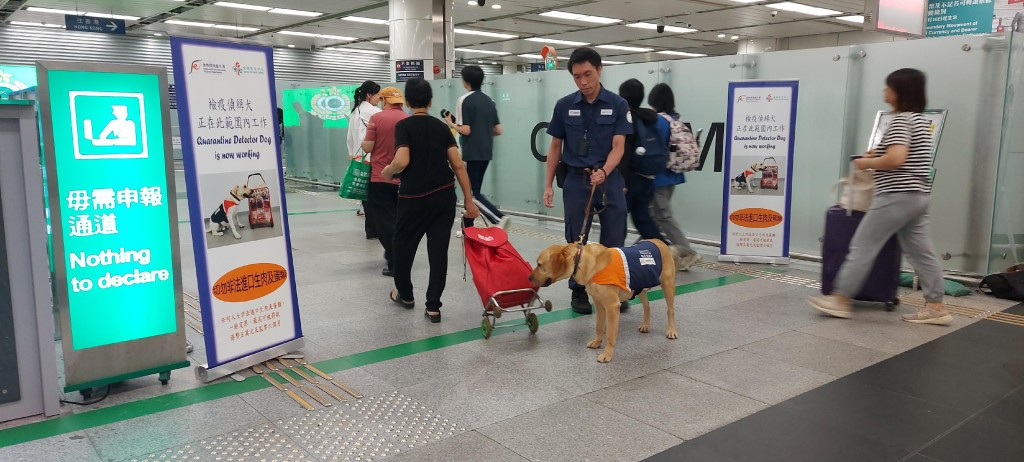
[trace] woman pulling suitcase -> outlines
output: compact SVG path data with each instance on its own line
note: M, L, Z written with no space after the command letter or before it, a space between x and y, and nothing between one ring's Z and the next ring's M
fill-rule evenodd
M929 122L921 115L926 105L925 78L923 73L914 69L900 69L887 76L883 100L892 107L895 114L879 145L854 162L856 169L874 169L875 191L870 208L854 234L849 252L835 280L835 290L831 295L809 298L808 302L815 308L832 316L843 318L851 318L850 298L860 292L878 254L889 239L895 234L921 281L926 304L914 313L903 317L905 321L924 324L949 325L953 319L943 306L944 289L941 264L934 251L929 234L930 176L932 160L932 139Z

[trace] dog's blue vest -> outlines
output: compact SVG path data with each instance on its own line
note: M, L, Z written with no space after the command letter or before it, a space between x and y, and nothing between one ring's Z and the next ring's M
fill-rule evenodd
M612 284L631 291L636 295L644 289L659 286L662 269L662 257L660 249L653 243L648 241L642 241L632 246L623 248L613 248L608 250L612 255L611 261L607 267L596 275L593 281L600 284Z

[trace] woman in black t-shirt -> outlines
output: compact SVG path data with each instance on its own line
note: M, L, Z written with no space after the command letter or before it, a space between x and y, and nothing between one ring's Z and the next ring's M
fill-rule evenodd
M393 250L395 287L390 294L391 301L410 310L415 306L411 273L414 258L422 237L426 235L430 271L424 314L433 322L440 322L441 296L444 290L447 276L449 243L456 212L456 196L454 185L456 178L463 193L467 219L479 216L479 210L474 202L466 169L451 131L445 124L428 113L432 97L432 90L428 82L422 79L408 81L405 90L406 103L412 111L412 116L400 121L395 128L396 159L381 172L387 180L401 172Z

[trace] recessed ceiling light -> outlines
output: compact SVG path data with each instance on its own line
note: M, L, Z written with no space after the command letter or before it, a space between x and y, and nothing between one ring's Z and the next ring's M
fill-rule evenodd
M290 48L294 48L296 46L292 44L291 44L286 45Z
M582 42L565 40L553 39L541 37L526 38L527 42L528 41L557 44L571 46L582 46L589 45L589 42Z
M274 8L267 11L270 13L299 16L312 17L316 17L321 15L324 13L290 9L282 8Z
M346 41L354 41L358 38L345 36L340 36L324 34L319 34L318 38L333 40Z
M815 16L828 16L842 14L842 12L829 9L816 7L793 2L784 2L780 3L770 4L764 6L775 9L793 12Z
M469 0L467 3L468 5L473 6L478 6L476 0Z
M757 2L762 0L732 0L733 2L742 3L752 3Z
M230 30L243 31L252 32L259 31L259 28L241 26L225 25L218 24L213 26L214 28L221 29Z
M215 2L214 5L224 7L262 11L267 11L271 9L271 7L237 3L229 2Z
M649 48L635 47L615 45L598 45L597 48L616 50L636 52L649 52L654 49Z
M492 7L492 9L500 9L503 7L499 4L493 4Z
M161 33L154 33L153 35L158 37L164 35Z
M863 16L857 15L853 15L855 16L846 16L837 18L837 19L848 22L855 23L864 23L865 19Z
M320 34L297 31L283 30L278 32L287 35L301 36L308 37L316 37Z
M202 27L206 28L215 26L213 24L196 22L189 21L175 20L167 20L163 22L167 24L189 26L198 27Z
M675 26L665 25L663 29L667 32L676 33L686 33L697 32L697 29L679 27ZM627 24L628 27L638 28L652 30L656 30L659 26L658 24L642 22L639 23Z
M716 36L719 38L725 38L727 34L721 33Z
M738 35L734 35L730 37L733 40L738 40L739 38L739 36Z
M314 38L330 39L335 40L348 41L352 41L357 40L357 38L351 37L322 34L297 31L284 30L278 32L282 34Z
M31 6L26 8L27 11L45 13L63 14L70 15L84 15L86 12L81 12L68 10L49 8L37 7L33 7ZM26 23L29 24L35 24L33 23Z
M342 18L347 21L374 24L380 25L384 25L388 24L388 20L355 16L349 16Z
M54 24L41 23L21 21L12 21L9 23L16 25L27 26L31 26L51 28L64 28L64 25Z
M611 24L621 22L624 20L614 18L610 18L598 16L585 15L568 12L558 11L548 11L550 12L541 13L540 16L551 17L560 19L573 20L603 24Z
M602 60L602 64L605 65L616 65L625 64L625 62L613 61L606 60Z
M498 55L502 56L512 54L508 52L477 49L465 48L455 48L456 52L457 51L472 53L477 53Z
M661 54L678 56L693 57L703 57L707 56L706 54L694 53L685 52L679 51L666 50L664 51L660 51L657 53Z
M373 40L371 43L381 44L388 45L390 44L390 41L388 40Z
M136 21L142 18L136 16L122 15L110 14L87 12L89 13L85 13L85 16L101 18L117 19L121 20Z
M362 49L350 48L334 48L334 50L338 51L368 54L385 55L389 53L382 51Z
M498 38L509 39L518 38L517 35L499 33L473 30L459 28L455 28L454 31L456 33L470 35L475 35Z

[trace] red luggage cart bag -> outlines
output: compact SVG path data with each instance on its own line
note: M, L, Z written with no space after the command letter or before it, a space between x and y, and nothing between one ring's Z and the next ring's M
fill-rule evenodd
M760 181L760 189L779 189L779 167L774 157L768 157L764 159L765 169L762 173ZM772 165L766 164L771 159Z
M260 173L250 174L245 185L250 188L252 194L248 201L249 219L249 224L251 228L268 227L274 227L274 222L269 187ZM254 185L250 186L249 182L254 176L258 176L261 181L261 185Z
M530 283L529 276L533 270L532 265L524 259L511 244L505 231L496 227L484 228L468 227L463 230L466 259L473 274L473 281L477 289L484 307L488 307L491 297L498 292L525 289L538 290L537 286ZM532 301L535 293L525 291L520 293L504 294L495 297L500 307L505 308L526 305Z

